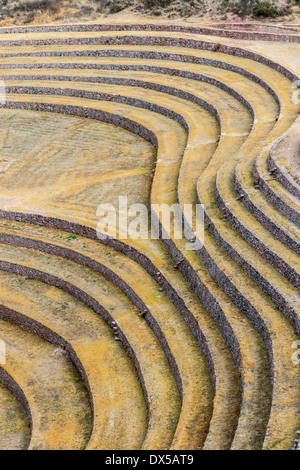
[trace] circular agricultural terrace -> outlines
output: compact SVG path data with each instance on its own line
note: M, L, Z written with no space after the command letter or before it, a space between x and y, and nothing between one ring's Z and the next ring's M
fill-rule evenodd
M1 138L0 157L0 339L5 350L0 359L0 445L2 449L78 449L161 450L292 449L300 426L300 365L294 357L300 335L299 202L300 95L298 88L300 41L299 28L232 24L200 27L167 23L141 24L101 24L0 28L0 79L5 87L6 99L0 107ZM152 210L152 218L159 225L161 238L99 238L97 208L102 203L117 205L119 196L127 196L129 204L142 204L149 209L161 204L204 205L204 243L189 250L189 241L198 241L193 233L189 239L163 236L168 230L159 211Z

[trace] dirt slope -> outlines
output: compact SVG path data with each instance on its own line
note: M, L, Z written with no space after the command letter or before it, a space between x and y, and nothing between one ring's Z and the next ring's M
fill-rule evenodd
M0 26L10 25L61 23L89 21L97 21L108 16L117 19L136 18L148 18L155 17L165 19L176 19L181 18L187 22L203 20L204 22L217 21L228 21L233 22L245 19L253 21L298 23L300 16L300 0L274 0L274 3L261 0L136 0L132 1L128 0L0 0Z

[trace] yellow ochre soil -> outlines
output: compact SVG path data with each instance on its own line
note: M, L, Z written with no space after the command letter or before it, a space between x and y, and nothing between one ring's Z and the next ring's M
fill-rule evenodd
M28 403L27 414L13 392L0 383L0 449L251 449L291 449L300 427L300 368L292 362L293 344L299 337L300 326L299 285L299 257L287 237L300 244L298 221L286 211L299 212L299 200L269 172L268 155L274 149L274 160L298 182L299 152L299 103L294 102L291 73L300 75L300 43L284 41L285 33L299 38L298 22L289 28L286 24L230 22L224 31L276 34L278 39L232 38L187 31L140 31L140 24L202 26L199 20L176 22L139 18L133 31L86 31L0 32L0 76L7 88L6 103L0 109L0 339L6 346L5 364L0 365L23 391ZM203 250L189 251L187 238L177 239L170 229L171 242L164 244L158 239L122 239L123 246L108 246L68 230L68 222L95 229L98 225L97 208L100 203L118 205L118 196L127 196L129 204L193 204L200 200L206 213ZM25 104L81 107L87 113L103 111L135 122L130 131L111 123L55 112L18 109ZM65 230L35 224L32 214L65 220ZM280 210L257 180L257 171L282 201L285 210ZM264 218L265 225L237 193L238 183ZM157 138L158 148L133 132L141 126ZM45 328L62 340L64 347L49 343L44 337ZM90 40L91 44L53 44L50 40ZM130 16L116 14L108 24L130 23ZM134 45L135 37L158 41L154 44ZM18 44L18 40L37 40L46 44ZM14 312L26 319L21 330ZM267 61L273 61L290 70L277 69ZM216 30L221 27L206 20L206 26ZM188 40L208 42L208 49ZM79 53L100 51L98 57ZM106 44L95 43L100 37L106 38ZM134 44L122 43L129 35ZM226 46L245 49L243 54ZM83 97L74 96L81 91L90 94ZM108 94L100 100L93 93ZM278 235L274 230L274 223L282 230ZM35 24L48 22L42 16ZM170 44L158 44L170 37ZM90 81L101 76L100 84ZM260 58L246 53L260 53ZM4 322L6 311L12 312Z

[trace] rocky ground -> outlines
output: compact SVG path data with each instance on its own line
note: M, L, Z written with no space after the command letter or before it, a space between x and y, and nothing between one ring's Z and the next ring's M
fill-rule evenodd
M176 19L181 18L189 22L203 20L204 22L217 21L240 22L241 20L256 21L300 23L300 0L276 0L275 2L254 0L136 0L132 1L128 0L0 0L0 26L14 25L75 22L90 21L96 21L108 16L116 19L137 18L148 18L155 17L165 19Z

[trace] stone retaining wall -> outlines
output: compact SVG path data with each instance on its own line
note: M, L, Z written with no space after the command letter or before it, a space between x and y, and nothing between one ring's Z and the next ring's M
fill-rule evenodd
M300 37L295 34L277 34L257 31L253 32L245 31L229 31L225 29L217 29L209 27L190 27L177 25L151 24L77 24L78 25L36 26L10 27L4 27L0 28L0 34L42 32L92 32L97 31L101 32L108 31L144 31L175 32L214 36L244 40L276 41L283 42L300 42Z

